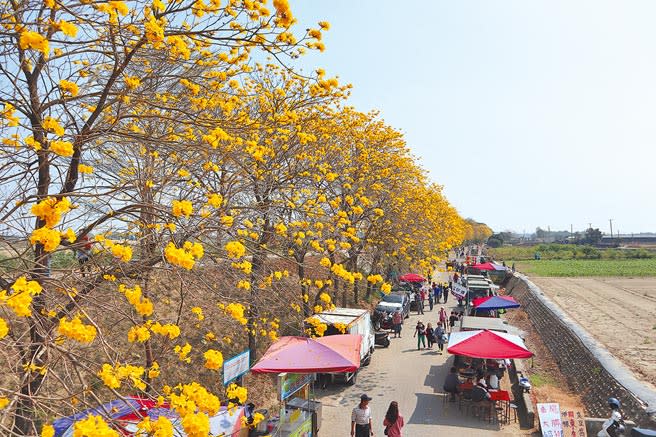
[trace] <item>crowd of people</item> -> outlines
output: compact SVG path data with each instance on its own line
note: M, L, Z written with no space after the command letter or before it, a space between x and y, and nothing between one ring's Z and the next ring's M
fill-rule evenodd
M437 344L440 355L443 351L444 345L447 341L447 334L451 332L459 320L464 316L464 312L451 311L449 316L444 307L441 307L439 312L437 321L434 328L430 322L425 325L421 319L416 324L413 336L417 338L417 349L432 349L434 344Z

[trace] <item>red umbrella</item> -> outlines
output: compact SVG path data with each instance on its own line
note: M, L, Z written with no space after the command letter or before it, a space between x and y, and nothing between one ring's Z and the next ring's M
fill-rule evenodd
M423 282L427 279L422 276L417 274L411 273L403 275L399 279L400 281L407 282L411 282L418 283Z
M496 359L530 358L534 355L526 347L522 339L518 336L501 332L486 330L474 330L472 331L464 331L454 332L450 334L449 341L448 352L455 355L461 355L475 358Z
M362 335L343 334L316 338L294 337L296 336L281 337L276 343L272 344L264 355L251 370L254 373L281 373L285 372L296 373L337 372L352 372L360 368L360 352Z

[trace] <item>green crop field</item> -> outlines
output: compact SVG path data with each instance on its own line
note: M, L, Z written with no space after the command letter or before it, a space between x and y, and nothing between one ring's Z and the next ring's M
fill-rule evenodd
M618 276L637 277L656 276L656 258L649 259L619 259L615 260L611 259L557 260L532 260L516 261L516 268L521 272L534 276L557 277L598 276ZM506 261L509 266L512 262Z

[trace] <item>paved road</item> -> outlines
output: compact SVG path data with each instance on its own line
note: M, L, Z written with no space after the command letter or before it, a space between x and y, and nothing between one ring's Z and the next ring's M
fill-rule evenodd
M389 403L394 400L398 401L401 413L405 419L406 425L403 430L404 436L417 437L442 435L475 437L492 435L505 436L515 436L523 434L516 425L503 427L473 418L465 417L455 404L447 404L444 408L441 393L441 386L454 358L445 352L441 356L436 350L437 346L432 350L417 350L416 338L412 337L414 327L420 318L424 323L430 322L435 325L440 305L432 311L426 311L423 316L413 315L405 321L401 338L393 339L389 349L377 348L371 364L360 371L356 386L335 385L324 390L318 389L315 394L323 404L323 420L319 436L324 437L350 437L350 415L352 408L356 406L362 393L366 393L374 399L370 403L374 420L374 435L383 436L382 422ZM452 295L446 307L448 312L457 302L452 302Z

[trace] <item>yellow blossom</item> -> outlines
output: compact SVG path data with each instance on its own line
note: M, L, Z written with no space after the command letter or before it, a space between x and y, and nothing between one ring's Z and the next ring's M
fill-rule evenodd
M61 21L57 23L56 27L64 33L64 35L74 38L77 34L78 29L75 25L71 23L64 20L61 20Z
M63 336L77 341L81 343L91 343L95 338L97 334L96 328L92 325L85 325L81 320L79 316L75 316L69 321L67 317L61 318L58 328L59 334Z
M55 433L55 430L53 426L49 424L45 424L42 428L42 429L40 437L54 437Z
M47 197L47 198L32 206L31 211L33 214L45 222L45 226L51 228L55 226L61 219L62 214L70 211L72 205L67 197L63 197L59 199L52 197Z
M25 31L20 34L19 43L20 48L24 50L31 49L39 51L47 57L49 53L49 46L48 41L45 37L40 34L36 32L30 31Z
M141 85L141 82L139 78L134 76L128 76L124 78L126 86L130 89L134 89Z
M82 174L92 174L93 172L93 167L83 164L79 164L78 167L78 172Z
M153 437L174 437L174 428L172 423L167 417L160 415L155 421L151 421L150 417L147 416L137 424L137 428L144 432L135 435L147 435Z
M110 428L110 427L101 416L91 415L74 423L73 437L119 437L120 435L118 432Z
M223 363L223 356L221 352L212 349L208 349L204 354L205 360L206 358L205 367L211 370L221 370Z
M229 241L224 247L227 253L228 257L235 259L239 259L245 255L246 249L242 243L238 241Z
M55 250L60 244L61 240L61 235L59 231L44 226L33 231L30 237L30 241L33 246L39 243L43 244L45 252L51 252Z
M52 117L48 116L43 119L42 126L45 131L53 133L59 136L63 136L65 132L57 120Z
M215 208L219 208L222 205L223 201L223 197L219 194L215 193L211 193L207 195L208 199L207 204Z
M176 217L182 217L180 216L190 217L193 211L193 207L191 202L186 200L179 201L175 200L172 203L172 214Z
M58 155L65 157L69 157L73 155L74 151L72 143L68 141L52 140L49 145L49 150L50 150Z
M3 318L0 318L0 340L4 338L9 332L9 328L6 322ZM1 406L0 409L2 408Z
M185 345L184 346L176 345L174 348L174 352L179 355L178 356L179 360L190 364L191 360L188 356L191 351L192 347L189 343L185 343Z
M205 319L202 308L198 307L193 307L191 310L192 313L196 315L198 320L201 321Z
M73 82L66 80L62 79L59 83L59 86L62 92L63 93L68 94L74 97L78 95L79 91L79 88L77 84Z

